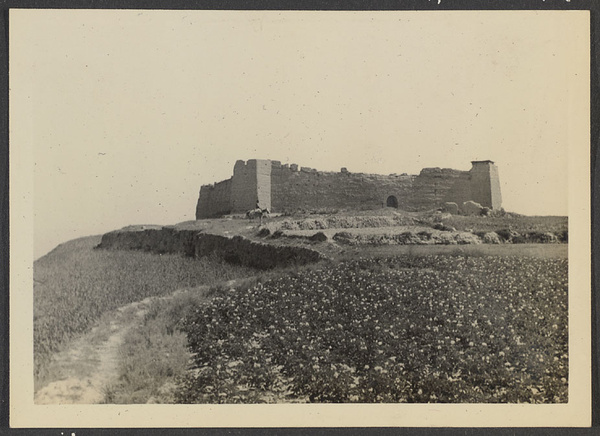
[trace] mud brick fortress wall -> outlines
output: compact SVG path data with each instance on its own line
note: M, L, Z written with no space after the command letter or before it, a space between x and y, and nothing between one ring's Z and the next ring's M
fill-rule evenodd
M250 160L246 162L239 160L234 167L233 176L225 181L201 187L196 212L196 219L213 217L233 213L241 213L255 208L257 199L261 207L268 208L273 212L292 212L296 210L319 211L319 210L353 208L358 209L375 209L388 206L411 211L432 209L441 206L446 202L455 202L460 206L463 202L471 200L489 208L498 209L502 206L498 170L492 161L473 161L471 171L435 168L425 168L417 175L381 175L349 172L344 168L339 172L324 172L295 165L282 165L280 161L262 160Z

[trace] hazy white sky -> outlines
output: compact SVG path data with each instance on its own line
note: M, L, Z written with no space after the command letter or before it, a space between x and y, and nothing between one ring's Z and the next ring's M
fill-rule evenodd
M469 170L471 160L492 159L499 167L504 209L527 214L567 215L567 155L572 136L574 109L588 92L589 53L582 49L590 36L579 12L307 12L19 10L11 12L11 153L24 141L32 145L33 168L34 257L40 257L60 243L76 237L102 233L131 224L169 224L193 219L200 185L230 178L236 159L268 158L324 170L381 173L418 173L422 167L446 167Z

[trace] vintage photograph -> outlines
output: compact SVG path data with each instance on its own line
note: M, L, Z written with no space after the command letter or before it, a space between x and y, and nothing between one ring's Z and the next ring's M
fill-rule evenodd
M472 412L500 406L506 425L584 425L589 418L589 140L589 14L584 11L315 12L258 11L11 10L11 168L11 205L16 204L11 225L30 230L22 241L31 245L12 272L23 284L11 288L11 315L12 336L11 365L25 382L13 392L12 414L20 424L27 421L19 412L27 409L43 423L88 417L94 424L106 410L120 410L125 417L150 408L166 415L140 423L187 423L166 417L183 405L217 411L199 425L229 426L233 409L244 427L246 405L283 408L297 418L252 417L263 424L284 426L311 415L319 425L332 425L307 405L331 406L333 425L357 425L361 410L374 410L386 425L415 425L411 410L426 417L416 425L452 425L452 416L498 422Z

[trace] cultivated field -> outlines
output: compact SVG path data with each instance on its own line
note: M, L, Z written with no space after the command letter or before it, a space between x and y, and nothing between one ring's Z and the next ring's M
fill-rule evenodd
M211 285L224 280L254 274L254 270L229 264L216 259L201 258L197 260L176 255L151 255L139 252L111 252L93 249L101 242L99 235L71 241L60 246L34 263L34 378L37 387L46 383L54 377L46 373L51 357L71 340L90 330L102 315L130 303L143 300L148 297L169 295L178 289L203 285Z
M179 401L208 403L274 401L347 402L567 402L567 260L484 256L475 257L430 255L356 260L309 270L222 292L187 316L183 323L194 358L194 369L179 396Z
M36 389L94 372L94 359L88 359L85 370L77 368L76 356L88 353L111 354L100 397L107 403L139 403L370 402L503 402L557 403L567 401L568 367L566 217L453 217L382 210L376 214L276 217L259 229L256 224L239 218L182 223L177 228L200 229L218 234L237 234L266 243L306 246L326 254L330 258L308 266L283 267L266 272L227 263L217 258L188 258L175 254L152 254L148 252L98 250L99 236L67 242L34 263L34 348ZM469 244L402 244L360 240L360 236L402 235L407 233L470 234L480 242ZM483 236L493 231L499 241L484 243ZM353 232L350 238L335 238L339 232ZM326 239L313 238L317 232L325 232ZM551 235L544 240L528 235ZM60 366L68 359L69 369Z

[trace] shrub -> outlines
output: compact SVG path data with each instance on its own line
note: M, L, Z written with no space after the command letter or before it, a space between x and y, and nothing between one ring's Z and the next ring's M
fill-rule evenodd
M527 241L535 243L553 243L558 242L557 236L550 232L531 232L526 235Z
M568 230L564 230L559 232L558 231L557 237L559 242L566 243L568 243Z
M417 234L421 239L422 240L430 240L432 236L432 233L424 230L417 233Z
M399 244L403 244L407 245L414 244L419 244L421 243L421 239L418 235L413 232L409 231L406 231L396 236L396 240L397 240Z
M503 241L508 242L512 242L512 239L518 236L519 236L519 234L509 229L500 229L502 230L498 230L495 232Z

